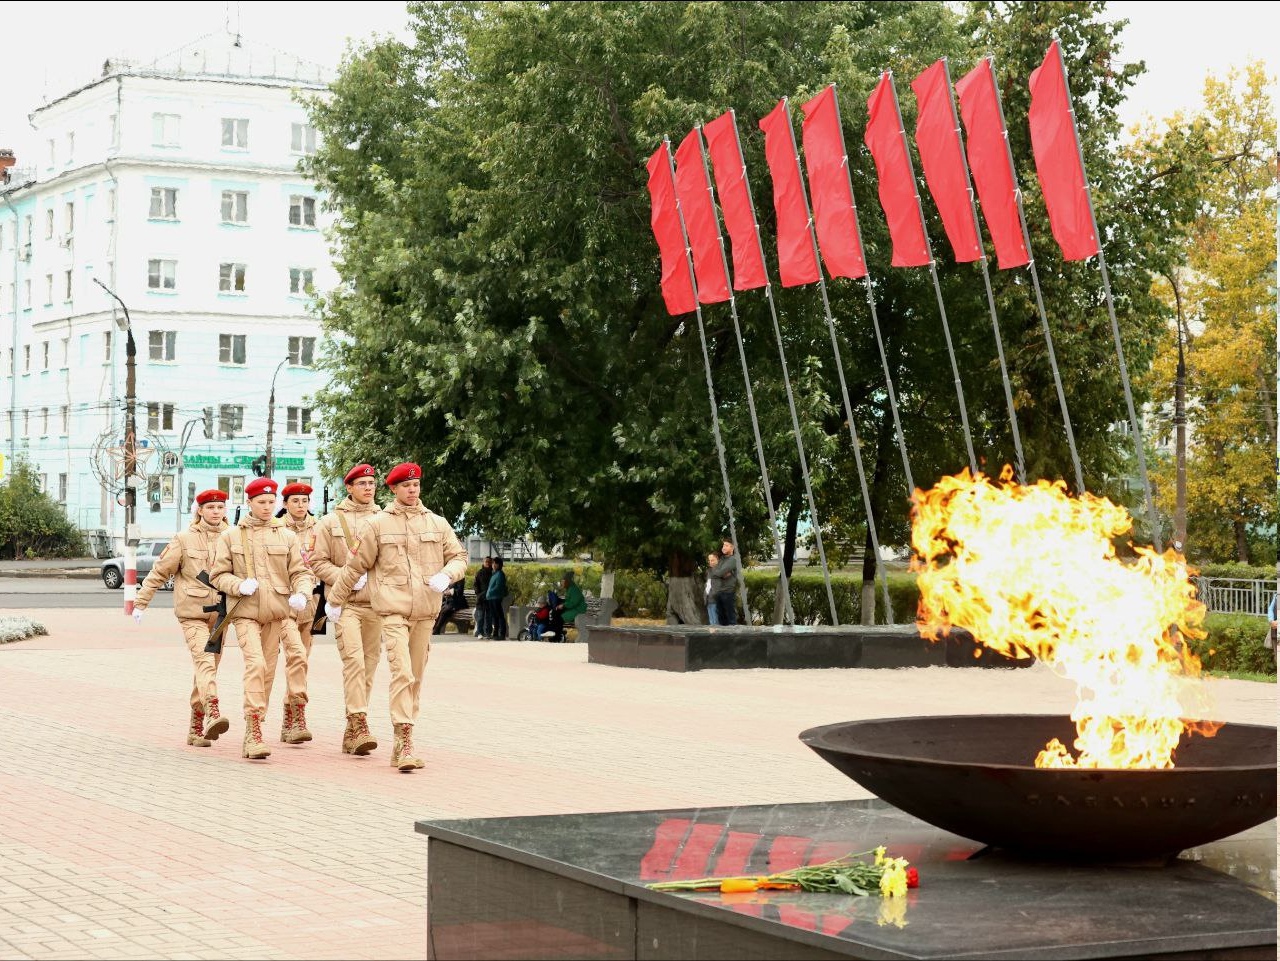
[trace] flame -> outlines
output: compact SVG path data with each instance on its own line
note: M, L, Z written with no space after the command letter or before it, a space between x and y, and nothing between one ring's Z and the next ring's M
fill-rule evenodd
M1018 485L1006 466L998 483L965 470L913 495L912 570L917 572L921 596L918 623L922 636L937 640L953 626L966 629L985 647L1022 659L1033 656L1077 684L1078 701L1071 715L1077 727L1076 757L1055 738L1035 760L1036 767L1169 768L1184 729L1211 736L1220 724L1184 721L1184 717L1210 716L1198 678L1201 664L1182 638L1203 638L1204 605L1197 600L1185 558L1170 548L1163 553L1135 545L1136 561L1117 559L1112 539L1130 532L1133 522L1126 510L1096 495L1069 496L1062 481Z

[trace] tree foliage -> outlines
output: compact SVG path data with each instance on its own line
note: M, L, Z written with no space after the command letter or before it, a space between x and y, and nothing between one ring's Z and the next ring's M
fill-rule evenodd
M38 475L29 463L20 459L13 466L12 470L0 488L0 554L14 559L82 556L87 548L79 530L67 517L62 507L41 490Z
M950 56L954 76L994 52L1071 408L1091 488L1117 487L1125 466L1110 427L1124 413L1096 266L1059 261L1037 195L1026 130L1027 79L1056 32L1064 45L1131 366L1147 366L1162 322L1150 278L1173 260L1182 184L1151 179L1151 170L1116 152L1117 107L1141 65L1113 66L1119 25L1100 21L1101 3L974 4L961 14L943 3L449 3L411 4L415 41L383 41L352 53L328 97L309 108L325 140L310 169L337 209L337 264L345 285L322 301L335 385L321 396L325 458L332 473L357 460L421 459L433 508L501 536L530 531L543 542L592 547L620 566L681 569L715 542L726 521L695 319L668 317L660 297L643 162L667 134L678 140L694 124L735 107L767 248L774 221L758 120L786 93L798 104L834 80L839 86L852 174L882 326L918 484L965 465L954 391L928 271L889 270L889 247L869 155L861 147L867 96L885 67L896 72L908 130L915 121L908 80L940 56ZM777 291L788 359L824 527L839 555L859 545L865 531L848 432L820 301L812 287ZM830 290L853 407L885 542L905 540L908 506L863 287L840 279ZM985 295L975 266L951 264L938 217L925 201L977 445L990 471L1013 458ZM1070 476L1069 460L1040 330L1023 271L994 277L1031 476ZM775 501L792 526L807 513L768 309L760 292L737 297ZM749 554L770 541L729 311L721 305L704 311L741 540Z

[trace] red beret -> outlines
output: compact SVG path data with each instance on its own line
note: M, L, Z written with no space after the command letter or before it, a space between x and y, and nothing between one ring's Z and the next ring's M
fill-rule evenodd
M359 478L365 477L376 478L376 471L371 465L363 463L352 468L346 475L344 479L344 484L350 484Z
M196 497L197 506L212 502L226 502L228 499L228 493L217 489L210 489L199 493Z
M270 494L275 495L278 490L278 485L272 478L257 478L245 486L245 496L250 499L263 494Z
M282 497L286 499L294 495L309 495L313 492L313 488L305 484L295 482L284 487L280 492Z
M386 479L387 485L393 487L404 481L416 479L421 479L422 475L421 468L416 463L401 463L391 470Z

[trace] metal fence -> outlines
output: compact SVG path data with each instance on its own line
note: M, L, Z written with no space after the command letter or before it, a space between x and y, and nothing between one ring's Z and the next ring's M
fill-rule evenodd
M1277 594L1276 580L1254 580L1208 577L1194 577L1199 598L1207 607L1210 613L1242 614L1265 618L1271 601Z

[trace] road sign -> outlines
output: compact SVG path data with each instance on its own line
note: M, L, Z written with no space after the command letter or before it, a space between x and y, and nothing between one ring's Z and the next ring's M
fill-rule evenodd
M163 456L162 462L164 470L173 470L177 469L179 462L179 456L176 452L170 451L166 451Z

